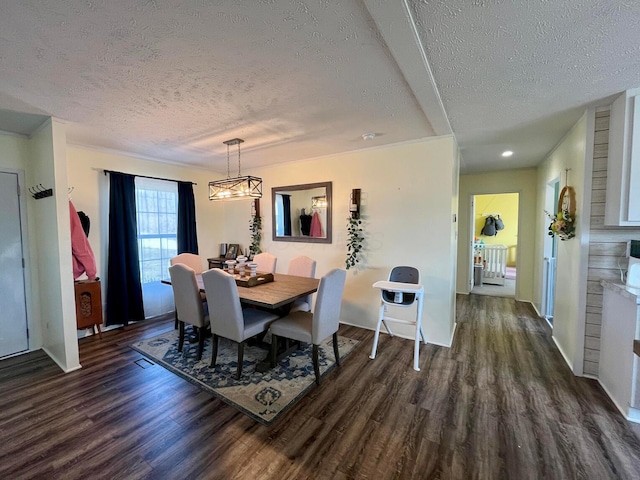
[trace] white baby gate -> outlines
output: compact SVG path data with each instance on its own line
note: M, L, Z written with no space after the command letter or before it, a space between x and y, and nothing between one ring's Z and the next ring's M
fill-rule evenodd
M483 265L483 284L503 285L505 284L505 280L507 256L507 247L504 245L496 245L486 244L482 246L481 254Z

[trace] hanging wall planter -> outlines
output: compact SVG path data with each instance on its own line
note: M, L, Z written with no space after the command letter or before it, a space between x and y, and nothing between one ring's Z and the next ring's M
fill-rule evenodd
M262 252L260 245L261 241L262 232L262 220L260 214L260 210L259 199L255 199L252 205L252 214L250 222L251 241L250 250L251 257Z
M355 219L350 216L348 217L347 234L347 257L345 262L347 270L355 266L359 261L358 255L362 250L362 245L364 238L361 227L362 221L359 219Z
M560 240L567 240L575 237L576 223L575 192L572 186L565 186L562 190L559 196L557 213L555 215L545 212L551 220L548 234L551 236L557 235Z

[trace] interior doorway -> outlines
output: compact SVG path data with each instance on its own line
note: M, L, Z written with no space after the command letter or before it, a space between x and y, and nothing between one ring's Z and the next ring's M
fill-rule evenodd
M541 314L553 328L556 276L557 250L557 239L556 235L545 235L544 246L544 253L541 290L542 294L541 309ZM560 179L558 178L548 183L545 192L545 211L552 213L556 212L560 187Z
M471 213L471 230L472 257L470 261L472 272L471 278L472 286L471 293L478 294L515 298L517 279L517 253L519 214L519 193L485 194L472 196Z

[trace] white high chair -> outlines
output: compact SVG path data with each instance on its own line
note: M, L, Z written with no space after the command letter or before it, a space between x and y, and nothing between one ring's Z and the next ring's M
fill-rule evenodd
M381 306L370 359L375 359L381 325L383 323L389 335L394 336L387 322L393 322L415 326L414 371L420 371L419 364L419 355L420 337L425 344L427 344L421 323L423 308L424 287L420 283L420 274L416 268L407 266L397 266L391 270L388 281L378 281L372 286L381 290ZM407 320L387 316L388 306L403 307L410 307L417 303L416 320Z

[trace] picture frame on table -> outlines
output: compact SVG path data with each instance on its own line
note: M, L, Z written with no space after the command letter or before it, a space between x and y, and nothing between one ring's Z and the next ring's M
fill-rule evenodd
M227 259L235 259L238 255L239 248L239 244L229 244L227 250L225 257Z

